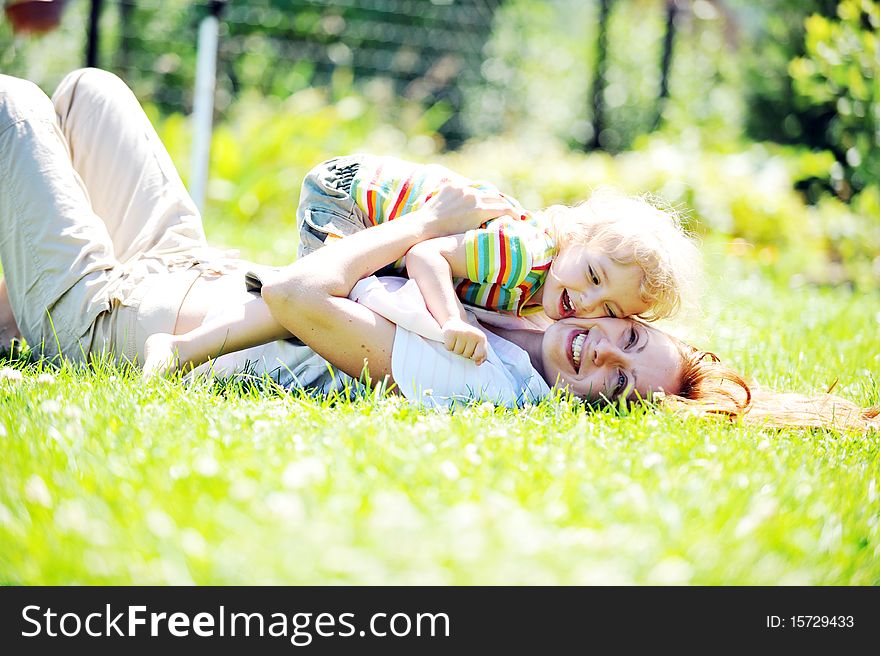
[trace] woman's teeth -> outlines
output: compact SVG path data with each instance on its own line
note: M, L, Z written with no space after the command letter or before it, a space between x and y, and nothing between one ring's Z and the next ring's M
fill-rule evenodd
M572 341L572 355L576 370L580 365L582 348L588 333L581 333Z

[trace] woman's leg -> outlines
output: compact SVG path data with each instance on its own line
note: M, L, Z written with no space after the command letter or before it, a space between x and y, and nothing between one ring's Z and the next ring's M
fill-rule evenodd
M181 335L158 333L149 337L145 343L144 375L150 377L174 371L179 368L189 369L221 355L265 344L274 341L291 337L290 333L274 319L261 297L251 296L246 303L230 306L222 317Z
M106 225L94 212L82 180L72 166L67 142L57 123L55 109L47 96L34 83L0 74L0 244L0 254L12 312L22 334L32 347L52 356L60 351L73 358L81 358L89 344L81 343L96 317L109 308L108 287L114 281L117 262Z
M206 245L200 216L167 152L131 90L116 75L97 69L80 69L66 76L52 97L61 129L70 146L73 165L87 188L95 213L102 218L111 237L116 257L123 264L145 253L161 255L190 252Z

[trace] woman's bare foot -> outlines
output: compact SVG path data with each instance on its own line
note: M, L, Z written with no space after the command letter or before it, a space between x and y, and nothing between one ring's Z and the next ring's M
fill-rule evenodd
M159 376L163 376L176 371L179 367L179 357L176 336L168 333L156 333L147 338L145 345L145 352L143 370L144 379L149 379Z
M0 349L12 349L12 340L21 339L20 331L16 323L12 310L4 277L0 277Z
M17 326L10 326L0 322L0 352L13 352L15 349L15 345L21 338Z

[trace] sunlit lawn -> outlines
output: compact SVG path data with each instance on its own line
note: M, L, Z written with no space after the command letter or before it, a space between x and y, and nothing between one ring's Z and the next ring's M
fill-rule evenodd
M515 412L480 405L451 415L414 410L398 398L329 403L270 391L165 381L143 385L134 372L105 367L91 372L29 368L0 380L0 582L9 584L138 583L507 583L880 584L880 436L752 428L680 418L656 409L639 409L625 417L558 400ZM789 288L786 281L772 281L710 247L710 279L704 316L684 333L700 346L707 346L764 385L805 392L822 391L838 379L837 392L863 404L880 403L880 298L841 289ZM214 231L223 242L242 244L241 233ZM264 253L266 260L283 262L283 253ZM257 258L263 253L245 244L245 254Z

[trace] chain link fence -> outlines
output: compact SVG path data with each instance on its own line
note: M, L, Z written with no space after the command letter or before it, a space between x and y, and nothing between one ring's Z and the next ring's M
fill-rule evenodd
M220 3L173 0L104 0L98 3L100 18L95 52L98 65L122 75L142 100L157 104L165 111L191 112L195 79L197 30L201 19L221 4L216 109L221 114L236 96L249 89L265 95L282 97L310 85L327 85L347 79L354 83L378 79L391 86L392 93L428 106L440 103L448 107L449 119L440 130L451 146L468 136L460 117L464 88L479 81L485 48L500 0L255 0ZM88 16L96 0L70 0L59 29L39 39L13 36L10 27L0 22L0 71L27 77L50 89L67 70L84 64L89 38Z
M39 39L13 35L10 26L0 19L0 71L34 80L49 92L65 72L85 63L89 42L97 64L122 76L142 101L156 105L164 112L193 112L198 32L201 20L221 6L214 113L221 120L235 99L249 92L281 99L308 87L330 87L337 99L354 86L375 98L395 98L431 109L432 130L438 125L446 146L454 148L470 137L531 132L563 140L571 148L617 152L630 148L638 137L672 121L680 127L696 120L737 127L745 110L737 96L757 85L743 86L735 66L737 32L764 19L761 10L746 6L746 0L216 0L68 0L60 28ZM98 8L98 38L90 39L90 14ZM774 68L778 77L786 72L785 61ZM778 6L795 0L772 0ZM769 78L762 69L757 79Z

